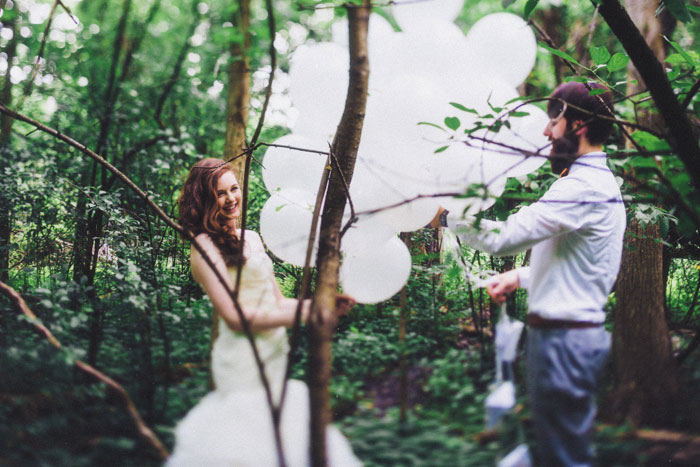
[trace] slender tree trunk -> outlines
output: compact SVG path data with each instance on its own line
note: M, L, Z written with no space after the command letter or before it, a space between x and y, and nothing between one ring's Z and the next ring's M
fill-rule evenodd
M226 117L226 130L223 160L229 160L236 158L231 162L237 179L242 183L244 174L245 157L235 157L241 154L247 148L246 135L250 95L250 80L249 59L248 55L250 39L249 27L250 19L250 0L239 0L239 9L234 15L233 22L237 27L243 38L241 42L232 42L231 50L232 61L229 68L229 80ZM219 316L214 310L212 313L211 344L212 346L219 334ZM210 370L210 386L214 389L214 380Z
M547 8L537 10L536 14L541 17L541 23L543 29L556 45L563 45L564 41L564 32L565 26L564 21L565 11L566 7L552 5ZM563 60L556 56L552 56L556 83L561 83L563 79L564 73L568 70Z
M363 0L362 6L353 5L348 7L350 61L349 82L345 108L332 145L332 172L330 177L327 195L322 215L317 260L318 279L309 322L309 383L311 414L311 460L314 467L327 465L326 448L326 428L330 420L330 408L328 390L331 366L331 339L336 320L334 312L340 262L340 239L339 234L343 213L346 203L346 184L350 183L354 169L365 113L369 73L367 49L367 34L370 11L369 0Z
M678 394L679 384L667 324L665 320L665 287L663 263L663 249L658 225L641 225L636 219L628 226L620 274L616 286L617 307L615 313L613 341L613 360L615 375L615 389L612 396L614 412L636 424L669 422L673 416L671 409ZM662 24L655 15L658 0L628 0L628 8L630 14L658 59L662 61L665 54L661 37ZM629 85L628 92L633 93L645 87L636 69L630 67L630 80L638 80L638 85ZM639 115L648 125L659 126L658 116L645 111Z
M229 76L226 121L226 131L224 151L224 159L229 160L242 153L246 146L246 129L248 117L250 94L250 75L248 54L250 42L249 24L250 20L250 0L239 0L239 9L234 16L233 23L241 33L242 41L232 42L230 50L232 59L229 69ZM243 169L245 161L245 157L239 157L233 161L235 175L239 180L243 180Z
M4 189L0 191L0 229L0 282L9 282L9 263L12 227L12 216L11 201L8 196L8 190ZM4 177L4 171L9 165L10 142L13 123L14 119L4 113L0 118L0 176ZM5 50L7 57L7 63L11 65L16 53L17 42L19 36L15 30L15 20L10 20L5 26L13 32L13 36ZM5 76L0 101L5 106L10 106L12 97L12 84L8 71Z

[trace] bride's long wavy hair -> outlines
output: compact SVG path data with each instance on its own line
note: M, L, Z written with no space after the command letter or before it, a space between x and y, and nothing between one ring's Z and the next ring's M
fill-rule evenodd
M195 236L204 233L208 234L220 251L227 266L236 266L246 260L242 254L241 242L234 229L228 226L221 216L217 201L216 190L219 179L227 172L233 172L231 166L220 159L207 158L198 162L192 167L183 187L178 203L180 224L186 229L191 231Z

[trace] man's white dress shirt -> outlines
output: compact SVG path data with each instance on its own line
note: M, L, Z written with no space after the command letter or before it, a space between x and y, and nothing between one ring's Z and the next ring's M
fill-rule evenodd
M582 155L571 165L569 174L556 180L540 200L523 208L503 221L482 220L480 230L473 228L473 220L462 220L460 214L448 214L447 220L448 227L454 229L460 239L472 247L494 255L510 255L532 248L530 266L518 269L520 285L528 290L529 311L543 318L600 323L605 319L603 308L619 271L626 220L626 215L619 188L613 175L606 165L606 154L599 152Z

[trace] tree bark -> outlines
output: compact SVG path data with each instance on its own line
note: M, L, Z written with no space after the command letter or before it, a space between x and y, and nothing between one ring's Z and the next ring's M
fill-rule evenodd
M671 409L678 393L679 384L667 325L665 319L665 286L663 262L663 248L658 225L642 225L634 219L628 227L620 274L616 285L617 306L615 314L613 341L613 358L615 377L615 388L612 395L614 412L635 424L650 423L662 423L672 418ZM665 53L660 36L662 25L654 13L659 4L657 0L629 0L628 5L631 16L649 42L648 48L654 52L655 60L663 60ZM660 127L658 115L641 111L638 116L651 126ZM631 94L643 89L644 85L640 80L637 85L631 84L627 92ZM630 80L639 79L638 71L632 65L629 70Z
M668 328L664 316L664 299L661 244L656 241L659 235L657 225L642 226L635 220L628 226L626 247L623 252L621 271L617 282L616 293L617 303L613 334L613 367L615 375L615 386L612 396L613 412L635 424L662 424L672 419L679 386Z
M616 0L604 0L599 5L599 12L623 46L647 87L665 123L668 133L668 140L672 147L686 167L696 190L700 190L700 148L697 138L691 137L694 135L693 128L684 108L677 98L670 83L667 78L664 68L637 28L624 7Z
M239 0L239 9L234 16L233 23L241 34L242 42L233 42L230 49L231 55L231 63L229 67L229 76L226 119L226 130L224 150L224 159L229 160L242 153L246 146L246 129L248 117L250 95L249 91L250 85L250 76L248 52L250 44L250 34L249 30L250 16L250 0ZM236 176L239 180L243 180L243 169L245 161L245 157L239 157L232 162ZM274 37L270 38L274 42Z
M331 339L336 320L334 312L340 262L340 230L343 212L346 204L346 191L353 174L365 113L369 73L367 49L367 34L370 11L369 0L363 0L362 6L348 5L350 64L348 90L343 114L331 148L331 164L333 168L329 181L327 195L322 215L317 260L318 279L309 321L309 360L308 367L311 414L311 460L314 467L325 466L327 462L326 451L326 428L330 420L330 409L328 389L331 366Z
M223 160L235 159L231 162L236 178L243 183L246 157L237 157L247 148L246 135L250 95L250 78L248 53L250 41L249 25L250 19L250 0L239 0L239 9L234 16L233 21L243 36L242 42L232 42L231 47L232 61L229 68L229 80L226 117L226 129ZM211 345L215 342L219 333L219 315L212 310ZM213 376L210 369L210 387L215 388Z
M0 282L8 282L9 276L9 263L12 227L12 218L11 201L8 196L7 190L0 190L0 234ZM0 176L3 176L5 168L9 167L9 160L10 142L12 127L14 120L4 113L0 119ZM15 20L10 20L5 26L13 32L13 36L6 48L5 52L7 55L7 63L12 64L16 51L18 39L18 35L15 29ZM11 104L12 94L12 84L8 71L6 74L0 98L0 102L7 107Z
M552 5L547 8L539 10L536 12L541 19L542 28L555 44L559 45L564 43L563 33L565 28L564 19L566 6L560 6ZM562 82L564 74L568 69L562 59L556 56L552 55L555 78L555 82L558 84Z

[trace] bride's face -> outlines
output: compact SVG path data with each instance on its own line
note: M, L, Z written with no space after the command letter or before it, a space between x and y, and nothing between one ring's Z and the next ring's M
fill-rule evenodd
M242 195L235 175L231 171L227 171L218 179L216 190L217 204L221 216L228 220L235 220L241 215L240 207L242 203Z

